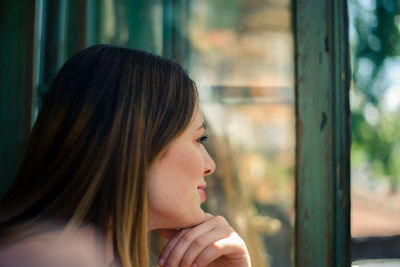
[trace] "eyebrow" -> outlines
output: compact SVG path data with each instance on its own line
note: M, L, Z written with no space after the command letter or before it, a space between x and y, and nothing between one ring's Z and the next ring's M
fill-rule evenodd
M200 128L204 128L205 130L206 126L204 122L203 121L200 127L198 127L196 131L202 129Z

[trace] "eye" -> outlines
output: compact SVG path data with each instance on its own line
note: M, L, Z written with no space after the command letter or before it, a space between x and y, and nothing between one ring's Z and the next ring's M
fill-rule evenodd
M202 143L200 144L204 144L204 142L209 138L207 137L209 136L205 135L203 136L198 139L197 138L197 142Z

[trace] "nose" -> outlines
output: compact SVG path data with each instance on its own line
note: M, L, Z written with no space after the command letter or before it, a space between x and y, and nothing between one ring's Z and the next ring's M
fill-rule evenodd
M204 161L205 165L204 176L207 176L212 174L213 173L214 173L216 166L214 161L209 154L205 148L204 150Z

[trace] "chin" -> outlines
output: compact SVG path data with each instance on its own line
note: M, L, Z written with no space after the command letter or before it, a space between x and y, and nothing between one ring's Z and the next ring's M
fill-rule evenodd
M200 211L195 214L193 214L189 217L190 221L189 219L184 225L179 228L184 228L191 227L195 226L201 223L205 220L205 213L201 208Z
M157 222L154 226L154 229L175 229L192 227L197 225L201 223L205 220L205 212L201 208L197 207L196 209L191 209L179 212L180 213L174 213L168 212L168 213L153 215L157 213L152 213L150 216L150 220Z
M167 227L165 228L187 228L195 226L203 222L205 217L205 214L203 210L198 211L200 212L192 213L187 213L181 216L179 216L179 218L174 219L171 224Z

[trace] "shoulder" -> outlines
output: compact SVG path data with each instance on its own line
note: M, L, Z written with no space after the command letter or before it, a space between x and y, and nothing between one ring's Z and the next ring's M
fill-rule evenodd
M45 252L49 250L51 240L46 236L37 236L32 238L28 238L16 243L7 244L5 243L1 243L0 248L0 266L10 267L39 266L45 261L45 257L48 253Z
M99 242L99 238L97 238L93 229L86 228L71 232L66 235L59 232L46 233L27 238L18 242L10 244L0 244L0 267L32 267L63 266L67 267L72 266L76 267L85 266L102 266L104 262L104 254L102 250L102 246Z

